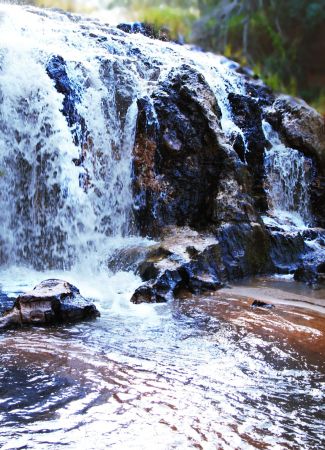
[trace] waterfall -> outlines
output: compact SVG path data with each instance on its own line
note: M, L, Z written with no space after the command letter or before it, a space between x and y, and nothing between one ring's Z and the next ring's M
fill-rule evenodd
M96 21L58 11L39 10L35 8L0 4L0 179L2 219L0 225L0 260L12 264L27 264L39 268L68 268L85 259L88 265L90 256L103 260L113 243L136 233L132 217L132 191L131 187L132 155L137 117L137 99L150 94L156 85L167 76L171 69L187 63L203 74L215 94L222 112L222 127L227 135L237 128L232 121L227 95L232 90L244 92L243 84L224 57L201 53L174 44L151 40L139 35L129 35Z
M128 68L129 94L118 111L119 91L118 62L97 52L91 40L81 34L65 15L52 13L55 20L49 21L46 15L36 10L29 12L21 8L2 5L1 37L0 106L0 159L1 175L0 180L2 219L0 226L2 242L2 259L12 263L23 262L42 267L68 267L80 256L106 246L107 237L128 234L132 226L131 211L132 197L130 188L131 174L131 159L137 111L136 96L138 87L136 78L132 74L132 67ZM56 72L58 79L54 80Z
M281 141L278 134L267 121L263 121L263 128L265 136L270 144L270 148L265 150L265 163L266 181L265 186L268 197L270 213L280 225L291 226L298 228L304 228L312 225L312 217L310 209L310 200L309 187L312 180L312 161L300 152L284 145Z

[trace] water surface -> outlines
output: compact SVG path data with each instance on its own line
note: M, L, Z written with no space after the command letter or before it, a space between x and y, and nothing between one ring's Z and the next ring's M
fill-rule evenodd
M87 296L91 293L102 313L100 320L62 327L13 330L1 334L1 375L0 390L1 414L0 443L3 449L29 448L46 449L69 448L102 449L106 448L163 449L201 448L206 449L284 449L321 448L325 443L324 427L325 367L324 317L304 309L294 309L279 305L273 310L251 309L248 300L216 295L186 297L163 305L131 305L128 300L133 287L140 281L131 273L119 273L112 277L82 281L80 275L64 274L69 281L79 281ZM30 287L31 279L36 283L46 275L60 276L17 269L2 272L2 290L10 294ZM17 281L11 282L14 273Z

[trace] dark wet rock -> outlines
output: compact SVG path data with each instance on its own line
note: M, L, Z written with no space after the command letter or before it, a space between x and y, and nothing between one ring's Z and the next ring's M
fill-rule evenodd
M132 296L131 301L131 302L135 304L146 303L164 303L168 300L167 299L166 293L161 294L152 284L145 284L136 289Z
M302 264L295 270L294 275L294 280L304 282L311 286L316 286L318 281L318 275L315 267L304 265Z
M316 267L317 272L320 274L325 274L325 261L321 261L323 262L318 263Z
M276 272L284 274L291 273L296 269L305 253L309 252L301 233L297 233L280 231L274 231L270 233L270 255Z
M270 309L274 308L274 305L272 304L267 303L262 301L256 300L255 299L251 305L251 307L256 308Z
M8 297L7 295L2 292L0 292L0 315L4 314L7 311L13 307L15 300L15 298Z
M321 176L316 172L314 172L313 180L310 187L311 207L313 213L316 220L317 225L325 229L325 176Z
M220 245L221 258L224 269L224 278L229 281L257 274L264 274L274 271L274 265L270 256L271 244L269 236L264 226L259 223L250 223L232 224L228 223L221 226L218 230L217 235Z
M309 229L303 233L307 250L301 257L294 273L294 280L304 282L315 289L317 289L325 284L325 234L324 230L317 228Z
M121 23L117 25L117 28L125 32L125 33L134 34L141 34L147 37L154 38L158 38L158 36L154 29L151 25L141 22L131 22L129 23Z
M256 216L251 195L251 175L223 134L220 125L221 112L214 95L203 76L191 67L184 65L177 69L173 69L153 94L151 98L145 98L138 101L139 112L134 153L134 178L133 185L135 200L135 215L141 231L145 235L158 235L166 225L189 226L199 229L210 224L218 224L225 220L252 220Z
M110 271L114 273L122 270L134 272L138 270L139 266L146 259L147 255L151 248L146 245L135 245L132 246L116 249L109 257L107 261L107 266Z
M300 231L303 238L307 241L312 241L316 240L321 246L325 247L325 230L321 228L307 228Z
M71 81L68 75L66 63L62 56L54 55L49 60L46 68L48 76L54 81L56 90L64 96L62 111L67 121L73 132L73 138L76 145L81 145L85 142L86 126L84 118L80 116L77 107L81 100L81 93L76 84Z
M254 99L254 100L258 102L259 106L263 109L268 106L272 105L275 99L275 96L271 88L267 86L260 80L255 80L257 79L247 77L245 85L247 95Z
M3 327L30 325L47 325L68 322L74 322L98 317L99 313L94 304L81 296L79 291L76 287L65 281L53 279L49 279L42 282L31 291L21 295L17 298L12 309L6 312L0 320L0 327L5 328Z
M129 23L121 23L116 27L126 33L133 34L141 34L147 37L154 39L158 39L164 41L171 41L170 32L167 27L163 27L157 30L154 26L149 23L141 22L131 22ZM176 43L183 43L181 36Z
M132 303L153 302L162 302L174 297L182 290L186 290L193 293L197 293L209 290L215 290L219 288L223 285L222 278L222 265L218 243L214 236L205 234L201 234L186 227L182 228L173 227L165 231L165 235L159 244L156 244L148 253L146 259L139 264L137 272L146 283L137 289L131 299Z
M298 281L306 283L309 286L314 289L319 289L325 286L325 263L315 264L306 262L300 264L294 273L294 277L295 281Z
M256 207L259 211L263 212L267 210L267 202L264 187L265 170L264 169L264 150L268 145L262 127L262 110L257 100L251 97L234 93L230 93L228 97L232 110L232 114L234 122L243 132L246 143L246 149L242 158L246 161L250 171L253 175L253 193Z

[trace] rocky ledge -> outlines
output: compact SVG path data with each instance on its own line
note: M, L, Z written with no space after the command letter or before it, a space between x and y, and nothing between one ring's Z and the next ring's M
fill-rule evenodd
M69 322L74 322L98 317L100 315L94 304L80 295L79 289L64 280L50 279L42 282L31 291L18 296L14 304L13 308L6 312L0 319L0 328L4 328L27 325L48 325Z
M228 96L233 121L241 132L225 133L221 125L222 115L220 105L203 75L191 66L184 64L177 68L173 68L163 81L157 84L151 95L138 101L139 111L133 155L135 216L140 232L159 241L159 245L148 253L139 265L138 271L144 282L133 295L131 301L135 303L165 301L181 289L197 292L217 288L228 281L253 275L270 273L295 274L295 279L304 281L316 288L322 283L325 264L324 230L325 222L325 129L323 117L301 100L282 95L278 96L260 81L243 74L237 75L245 85L246 95L231 92ZM290 222L280 225L272 215L272 203L268 195L268 184L265 163L265 151L271 147L263 128L265 121L270 123L284 145L292 152L298 152L306 158L305 166L312 168L311 182L307 192L313 222L308 229L295 227ZM300 198L298 182L293 196Z

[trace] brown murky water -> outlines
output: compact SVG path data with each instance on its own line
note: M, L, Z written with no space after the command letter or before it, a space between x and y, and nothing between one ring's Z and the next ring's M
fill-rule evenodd
M181 299L169 304L134 307L125 304L122 309L102 302L102 316L98 321L60 328L21 330L11 331L1 335L0 430L0 443L3 449L48 449L69 448L102 449L107 448L130 449L319 449L325 446L325 402L325 316L319 312L277 304L272 310L250 308L251 298L220 291L214 295Z

